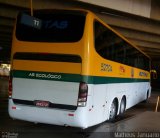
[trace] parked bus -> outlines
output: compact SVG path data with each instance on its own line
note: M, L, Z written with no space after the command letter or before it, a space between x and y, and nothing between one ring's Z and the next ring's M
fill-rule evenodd
M151 91L150 82L150 58L125 38L91 12L86 10L58 10L40 10L34 11L34 16L30 16L28 12L23 12L18 15L13 35L12 51L11 58L12 67L9 84L9 114L12 118L34 122L77 127L86 128L98 124L107 120L113 121L117 115L121 115L129 108L140 102L148 99Z

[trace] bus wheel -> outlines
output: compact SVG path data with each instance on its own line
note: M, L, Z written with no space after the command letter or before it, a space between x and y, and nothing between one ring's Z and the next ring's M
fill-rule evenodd
M148 103L149 99L149 90L148 90L146 95L146 99L142 102L147 103Z
M112 121L110 122L114 121L117 114L117 106L118 108L117 104L116 99L114 99L111 105L109 119L109 121Z
M121 101L119 114L120 116L123 115L124 111L125 113L126 105L126 98L124 96Z

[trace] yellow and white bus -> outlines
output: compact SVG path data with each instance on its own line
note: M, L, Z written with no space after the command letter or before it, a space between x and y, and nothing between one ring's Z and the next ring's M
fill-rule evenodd
M151 91L150 82L150 58L132 44L125 38L91 12L86 10L60 10L38 10L34 12L34 16L30 16L28 12L23 12L18 15L14 31L13 38L11 59L12 67L9 85L9 114L12 118L34 122L86 128L98 124L107 120L114 120L117 115L123 114L125 110L140 102L148 99Z

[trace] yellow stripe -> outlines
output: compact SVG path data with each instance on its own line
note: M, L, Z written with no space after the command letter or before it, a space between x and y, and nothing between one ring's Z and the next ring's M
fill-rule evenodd
M90 55L90 57L94 57L95 58L91 58L89 62L90 63L89 67L88 67L90 71L88 73L86 68L86 72L82 75L100 76L103 77L107 76L108 77L112 77L125 78L129 78L146 79L150 79L150 72L144 70L129 66L115 62L108 60L105 59L99 56L98 57L96 53L95 55ZM95 52L91 52L92 54Z
M34 61L18 60L14 60L13 63L13 69L15 70L19 70L34 71L51 72L59 72L63 73L80 74L81 72L81 63L75 63L59 62L55 62L39 61Z

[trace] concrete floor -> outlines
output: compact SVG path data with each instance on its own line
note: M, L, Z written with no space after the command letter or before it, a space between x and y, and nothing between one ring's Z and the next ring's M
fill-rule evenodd
M83 130L76 128L58 126L45 124L36 124L24 121L16 120L11 119L8 115L8 111L7 106L8 102L7 97L8 86L8 82L7 78L0 78L0 137L5 138L60 138L95 138L101 138L105 137L114 138L143 137L141 138L150 137L156 137L160 138L160 112L154 113L157 98L158 94L160 97L160 90L154 91L153 90L152 95L148 103L141 103L137 105L126 111L126 112L123 118L117 118L117 120L113 123L105 122L96 126L91 127L85 130Z

